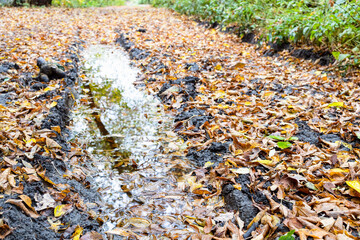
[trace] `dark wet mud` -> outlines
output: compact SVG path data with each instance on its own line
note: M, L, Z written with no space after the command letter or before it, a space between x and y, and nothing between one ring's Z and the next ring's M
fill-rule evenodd
M12 166L12 171L20 173L26 168L40 171L44 171L44 180L39 179L31 182L27 181L16 182L24 188L19 194L3 195L0 202L3 221L11 227L11 234L6 237L6 239L13 240L24 239L28 240L51 239L70 239L72 232L66 233L65 229L75 229L76 226L81 225L85 232L96 231L100 231L98 222L90 217L88 213L82 209L74 208L62 217L56 218L53 217L55 204L72 204L76 201L82 201L86 203L98 201L99 196L97 192L88 188L84 182L62 177L73 168L58 155L52 156L44 156L44 150L32 155L21 155L17 160L17 164ZM32 124L36 124L45 131L51 131L52 127L59 127L62 133L53 132L53 139L62 147L62 154L66 155L66 153L71 147L67 140L69 132L67 128L70 122L71 114L71 110L73 106L74 100L71 96L75 82L78 77L78 70L76 63L79 59L73 57L74 62L69 71L65 72L59 68L54 70L61 74L61 78L65 79L57 84L64 86L64 90L51 90L37 97L45 101L56 96L60 96L55 107L52 108L49 115L40 122L32 122ZM48 87L48 83L42 80L54 77L52 72L45 72L42 77L39 76L33 77L29 74L25 74L17 80L20 88L24 88L29 87L29 91L36 91ZM16 199L21 195L29 196L40 216L36 217L30 216L17 206L11 203L12 199ZM4 106L11 106L17 97L15 88L9 92L9 88L6 92L0 94L0 104ZM9 81L5 73L15 70L19 68L16 64L8 63L0 65L0 79L4 81ZM75 48L68 51L76 56ZM59 194L56 202L53 194ZM57 224L58 230L51 224ZM64 189L57 188L61 185L65 187ZM62 190L67 194L61 195Z

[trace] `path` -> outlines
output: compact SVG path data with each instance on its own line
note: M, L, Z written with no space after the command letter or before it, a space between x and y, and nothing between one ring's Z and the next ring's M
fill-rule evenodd
M135 64L143 73L141 79L146 85L145 91L152 95L157 94L162 101L167 112L175 116L174 131L184 138L187 148L184 152L197 168L194 172L179 179L178 185L195 199L191 204L193 210L183 216L184 222L199 232L193 239L228 238L245 234L253 239L274 239L293 228L301 240L310 237L325 239L356 239L359 225L359 139L359 94L358 79L348 79L342 78L313 63L293 58L284 52L273 58L263 56L256 46L240 42L237 37L212 29L207 29L195 22L164 9L123 7L98 9L1 9L1 48L0 59L18 63L21 69L10 72L10 76L18 76L24 72L36 73L35 61L38 56L51 59L70 66L73 60L64 54L74 41L86 40L85 46L91 44L114 44L115 41L127 49ZM11 98L13 103L2 109L2 119L9 121L13 113L28 110L25 115L17 114L11 135L8 128L2 131L2 151L4 156L11 156L3 160L3 188L6 194L19 191L9 179L21 180L16 171L8 172L10 166L14 169L16 157L6 149L6 145L30 152L36 145L29 140L42 133L33 125L42 120L39 113L48 114L52 101L33 97L47 92L43 90L28 95L29 86L17 87L23 83L14 79L1 83L2 93L17 91L4 97ZM58 88L54 81L49 87ZM40 118L30 123L25 120ZM174 153L182 150L174 147ZM26 117L31 113L38 116ZM239 210L235 215L232 210Z

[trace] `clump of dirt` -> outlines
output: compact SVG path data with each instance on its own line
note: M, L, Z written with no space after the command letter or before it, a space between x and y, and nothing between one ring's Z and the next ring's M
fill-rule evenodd
M7 102L11 101L11 97L9 93L1 93L0 96L0 105L6 106L7 104Z
M196 72L200 70L200 68L197 63L186 63L185 65L185 69L190 70L188 71Z
M129 55L132 60L140 60L148 57L149 55L149 53L144 50L134 47L134 44L124 35L126 34L121 33L119 37L120 38L117 38L115 42L117 43L127 51L129 52ZM143 30L142 32L144 32ZM146 30L145 31L146 33Z
M0 73L5 73L9 71L11 69L16 69L16 70L20 69L19 65L15 63L9 62L4 62L0 64Z
M264 56L272 57L275 56L279 56L279 54L278 53L285 50L291 50L292 48L292 47L289 42L271 42L267 44L270 46L270 49L266 50L263 52Z
M248 185L251 183L248 173L240 176L235 180L242 186L241 190L235 189L232 184L227 184L223 186L222 194L224 198L226 204L226 208L230 210L239 210L239 216L246 226L252 221L259 211L253 204L252 197L255 195L250 192ZM263 200L263 201L267 201L266 196Z
M334 57L329 51L316 51L313 49L296 49L291 52L291 55L297 58L301 58L314 61L319 60L319 64L323 66L325 66L334 63L336 59Z
M196 148L191 148L186 156L187 158L197 166L202 167L207 162L215 163L214 164L215 166L219 164L219 163L223 161L223 155L229 152L229 143L224 143L214 142L207 148L206 149L197 151Z
M300 140L298 141L306 142L316 145L319 143L319 138L321 134L319 132L315 131L312 129L310 127L305 121L296 120L295 122L298 126L298 132L294 135Z
M245 33L243 34L241 39L243 43L244 42L254 44L258 43L257 42L256 35L252 32L247 32L249 33Z
M127 51L128 51L135 45L128 39L130 38L126 37L124 33L120 33L119 38L118 38L114 41L117 43Z
M346 143L348 142L341 138L338 134L334 134L330 133L331 134L326 134L320 133L310 128L306 121L301 121L299 119L295 120L295 122L298 126L298 130L296 134L295 135L298 139L300 141L309 143L317 146L320 147L322 146L320 140L320 139L324 140L328 142L334 143L338 141L341 141ZM341 144L340 149L341 150L347 150L349 149L342 145Z
M188 76L182 79L172 80L168 82L163 84L157 95L161 100L161 101L165 103L173 99L174 97L173 92L177 95L182 95L183 101L184 102L186 102L190 100L190 98L195 99L195 97L199 94L196 90L196 85L199 81L200 79L196 77Z

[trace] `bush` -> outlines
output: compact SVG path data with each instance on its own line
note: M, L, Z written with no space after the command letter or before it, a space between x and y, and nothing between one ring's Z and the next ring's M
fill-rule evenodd
M261 32L263 37L268 41L281 43L286 42L309 44L329 49L334 52L334 57L342 61L347 59L354 65L359 65L360 53L359 49L360 43L360 6L357 0L336 0L335 2L327 0L257 0L153 0L152 5L160 7L167 7L184 14L198 16L201 20L220 24L224 26L235 25L239 29L239 33L252 32L256 31ZM340 52L345 52L348 54L340 54Z

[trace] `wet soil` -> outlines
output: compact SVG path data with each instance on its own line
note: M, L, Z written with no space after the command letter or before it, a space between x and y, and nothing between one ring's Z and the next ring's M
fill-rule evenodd
M284 50L289 51L291 56L302 59L314 61L312 62L318 62L318 64L322 66L326 66L335 62L336 59L334 57L329 51L317 51L313 49L299 49L287 42L282 43L278 43L274 42L276 43L269 43L270 49L263 52L264 56L268 56L271 57L276 56L274 57L279 56L279 52L286 51Z
M334 63L336 59L334 57L331 52L325 50L317 51L312 48L308 49L300 49L288 42L280 42L282 43L274 42L268 42L270 49L263 52L263 56L274 57L278 57L280 52L285 51L289 51L292 57L301 59L310 60L317 63L322 66L326 66ZM221 29L221 31L226 33L235 34L241 37L241 41L246 43L255 44L259 44L259 40L254 32L250 32L246 30L239 30L239 27L227 27L220 24L216 22L212 23L206 21L202 21L199 19L194 20L200 25L206 27L206 28Z
M188 152L186 156L190 161L196 165L196 166L201 167L205 165L205 163L209 162L214 163L214 166L216 166L221 162L223 161L223 155L227 153L229 153L229 143L225 143L213 142L209 147L203 150L198 150L195 148L191 148Z
M0 200L0 205L3 219L12 229L12 233L5 238L10 240L25 239L29 240L50 239L70 239L72 232L66 236L64 230L79 225L83 227L85 232L96 231L100 231L100 224L95 220L90 218L86 211L76 208L63 216L53 220L64 222L58 233L51 229L51 225L48 219L53 219L53 208L46 209L39 211L41 217L33 218L24 213L22 210L6 201L10 199L17 199L19 194L13 195L4 195ZM98 201L99 197L98 192L88 188L87 178L82 183L76 180L62 177L73 167L62 160L55 158L42 156L41 150L31 159L23 156L19 163L12 169L19 169L26 166L21 161L29 162L35 168L40 168L46 171L45 176L56 184L64 184L70 187L68 192L63 200L59 204L73 204L75 199L88 203ZM59 96L63 97L57 101L57 105L51 109L50 114L41 122L41 129L50 129L58 125L62 131L61 135L54 131L55 136L54 140L61 145L64 155L71 148L68 142L68 129L72 107L74 101L71 95L76 80L77 82L79 69L77 67L78 58L74 56L71 68L67 73L63 81L65 90L61 91L57 90L49 91L37 98L42 99L49 99L55 96ZM34 182L22 181L23 187L23 194L29 196L33 203L39 202L44 195L49 193L49 188L55 187L44 181L36 181ZM42 83L38 77L32 77L28 74L25 74L18 80L21 87L29 87L29 91L35 91L47 87L48 83ZM13 97L13 92L8 92L0 94L0 104L6 106ZM19 68L16 64L6 63L1 65L0 72L6 72L10 70ZM68 49L75 56L76 43L73 49Z

